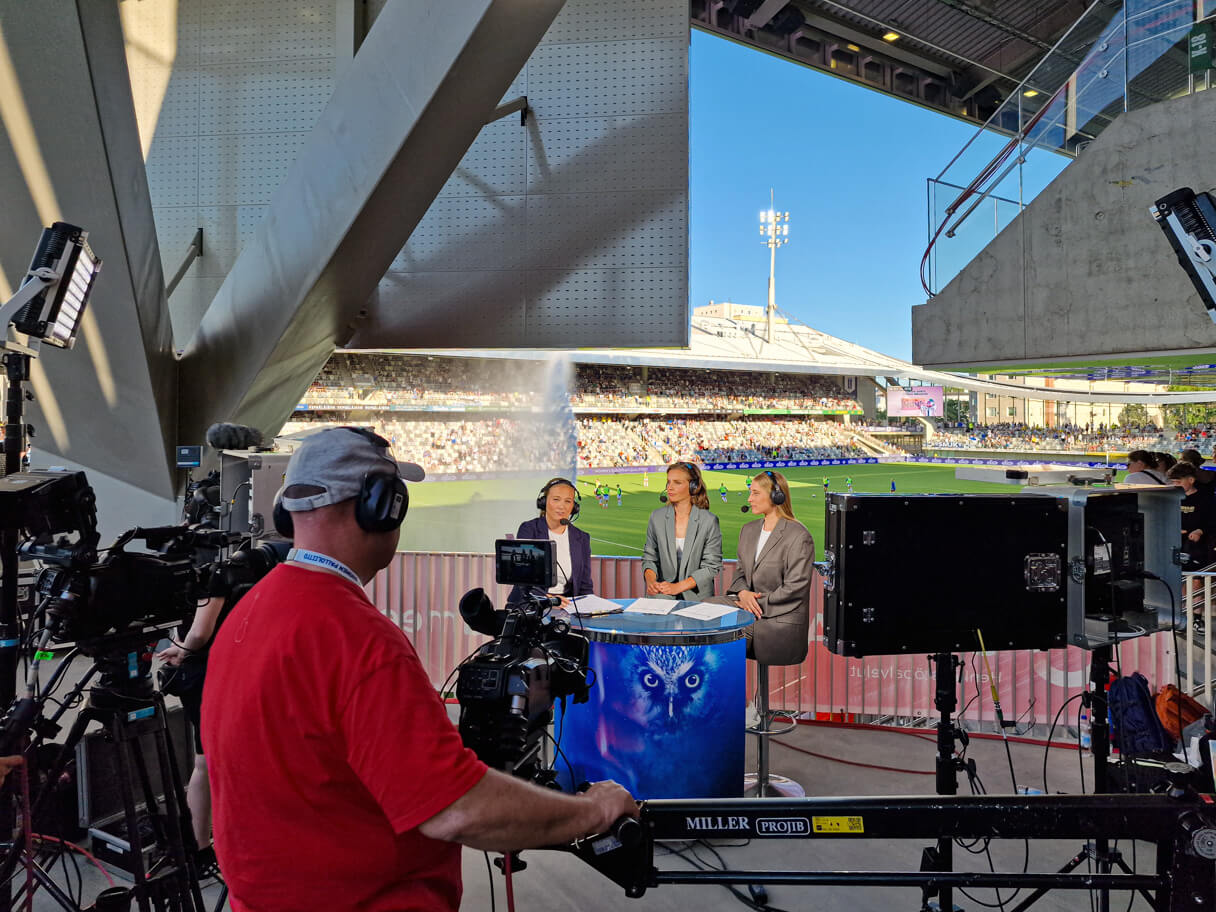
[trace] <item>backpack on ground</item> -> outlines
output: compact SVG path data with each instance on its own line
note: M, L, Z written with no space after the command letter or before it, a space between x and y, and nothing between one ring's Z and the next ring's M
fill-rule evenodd
M1126 756L1139 756L1173 751L1174 745L1157 712L1146 678L1137 672L1129 676L1120 676L1109 687L1109 705L1111 724L1111 744Z
M1194 722L1208 714L1207 708L1190 696L1182 692L1173 684L1166 684L1158 693L1155 704L1156 713L1167 732L1176 740L1180 739L1182 730Z

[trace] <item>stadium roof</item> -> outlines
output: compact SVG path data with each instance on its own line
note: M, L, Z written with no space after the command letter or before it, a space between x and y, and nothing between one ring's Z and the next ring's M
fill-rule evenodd
M765 340L765 323L754 320L693 315L690 332L690 346L686 349L571 349L562 353L575 363L719 370L770 371L790 373L884 377L919 377L923 372L912 364L837 338L809 327L782 319L775 322L773 342ZM402 353L448 357L541 360L551 357L555 352L540 349L520 350L476 349L453 350L428 349Z
M763 321L693 314L688 349L573 349L561 351L542 349L469 349L367 350L435 357L544 361L556 355L565 355L573 363L814 374L834 376L857 376L892 380L901 385L918 384L939 385L1007 396L1056 399L1077 402L1176 404L1216 401L1216 391L1165 393L1163 384L1144 392L1095 392L1038 388L921 368L911 362L883 354L783 318L775 322L773 342L765 340L766 325Z
M1099 25L1076 29L1056 52L1069 71L1079 63L1100 31L1100 21L1120 9L1117 0L1061 0L1052 3L1041 0L835 0L737 0L723 4L708 0L689 0L692 27L716 34L896 97L975 123L983 123L1091 6L1106 8L1090 18Z

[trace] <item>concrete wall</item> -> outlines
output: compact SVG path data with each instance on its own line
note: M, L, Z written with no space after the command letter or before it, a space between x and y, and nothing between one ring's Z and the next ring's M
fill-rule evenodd
M1212 143L1216 135L1216 91L1206 91L1123 115L1071 164L934 299L913 309L913 361L926 366L947 367L1156 352L1200 352L1216 349L1216 328L1149 209L1156 200L1181 186L1210 191L1216 184Z
M185 348L206 309L268 208L269 202L333 92L337 62L336 44L338 5L334 0L144 0L120 5L133 93L165 277L170 278L180 265L197 227L204 230L204 254L195 260L169 301L176 348Z
M387 272L350 347L529 347L686 345L688 340L688 220L689 196L688 75L689 24L687 0L568 0L503 100L527 96L530 111L525 124L517 113L486 124Z

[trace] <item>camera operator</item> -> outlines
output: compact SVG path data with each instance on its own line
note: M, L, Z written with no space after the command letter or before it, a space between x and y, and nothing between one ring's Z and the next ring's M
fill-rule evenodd
M200 870L205 876L213 875L214 853L211 847L211 794L206 760L201 733L201 709L207 650L211 643L226 602L226 596L214 595L201 604L195 614L189 630L181 643L175 643L158 653L156 657L175 670L162 680L162 691L178 696L184 712L192 727L195 752L194 765L187 787L187 802L191 815L193 830L199 854Z
M622 815L637 815L637 806L621 786L604 781L578 797L540 788L488 768L464 745L408 639L369 600L361 587L392 560L408 500L404 482L424 477L418 466L395 463L384 439L365 429L333 428L310 436L290 459L275 524L295 539L288 561L272 570L233 610L212 647L203 704L204 734L213 791L216 845L235 911L259 909L392 910L457 910L461 895L459 843L499 851L555 844L607 829Z

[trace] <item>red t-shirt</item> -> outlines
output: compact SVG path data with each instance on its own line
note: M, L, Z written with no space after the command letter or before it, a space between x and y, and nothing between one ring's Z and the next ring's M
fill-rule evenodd
M415 828L463 796L488 769L462 743L407 637L376 609L358 586L334 574L281 564L245 596L223 624L210 652L204 692L202 732L212 790L216 848L235 912L323 909L327 912L389 912L457 910L460 900L460 845L428 839Z

